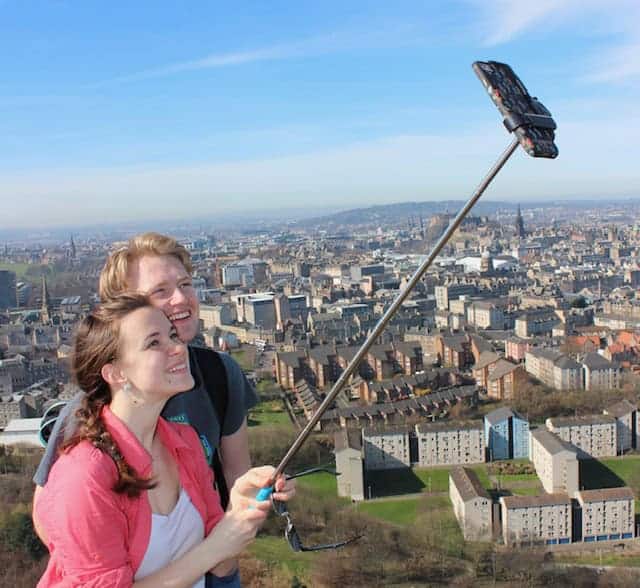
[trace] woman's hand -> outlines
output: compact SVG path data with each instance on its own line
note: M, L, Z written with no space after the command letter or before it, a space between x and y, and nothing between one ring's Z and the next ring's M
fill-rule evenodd
M234 558L246 549L254 539L258 530L265 520L268 513L268 503L265 507L257 508L234 508L227 512L204 541L211 544L211 553L215 553L217 562Z
M280 501L289 501L295 494L296 488L294 480L286 480L282 475L273 483L273 475L276 469L271 466L264 466L253 468L237 479L230 493L230 509L238 508L263 508L266 504L268 509L271 501L256 501L256 497L260 489L267 487L273 484L274 489L273 498Z
M273 499L283 502L287 502L295 496L296 492L296 484L295 480L286 480L284 476L280 475L276 481L274 487Z

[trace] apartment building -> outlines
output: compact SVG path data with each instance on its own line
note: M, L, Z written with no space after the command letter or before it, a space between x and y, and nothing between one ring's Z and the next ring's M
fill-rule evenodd
M603 412L605 415L609 415L616 419L616 435L617 453L622 454L629 450L637 448L638 420L638 411L636 405L625 399L606 408Z
M377 470L396 469L410 467L409 429L405 427L392 428L370 427L364 429L362 440L364 452L365 469L370 470Z
M466 318L468 323L478 328L487 329L504 329L505 319L503 310L494 303L487 301L475 301L470 304L466 310Z
M618 364L609 360L596 352L586 353L582 361L584 376L584 386L585 390L606 390L619 388L621 384L621 369Z
M416 425L416 431L418 443L418 464L423 467L431 466L481 463L485 461L484 433L481 422L458 423L454 422L435 422Z
M473 470L467 468L456 466L449 471L449 495L454 512L466 541L490 541L492 537L492 501L486 490L481 484L477 476Z
M610 415L587 415L589 416L558 418L548 418L545 422L548 429L556 434L562 439L576 446L580 451L578 455L579 459L609 457L617 455L616 428L616 419Z
M515 319L515 335L521 338L528 338L534 336L550 335L554 327L561 321L553 308L540 308L530 310Z
M451 285L437 286L436 285L434 291L438 310L449 310L449 301L459 298L461 296L471 296L477 294L477 287L472 284L449 284Z
M525 353L525 367L526 371L536 378L549 386L559 390L577 390L583 388L582 366L568 356L555 349L545 348L533 349Z
M514 411L507 407L501 407L484 416L484 433L487 449L487 457L489 461L509 459L529 458L529 422Z
M579 488L579 465L577 456L578 450L574 447L553 433L543 428L531 430L530 437L530 458L534 465L537 474L545 491L550 494L565 493L571 497Z
M527 376L523 364L515 364L501 358L494 364L492 372L488 375L487 390L488 397L498 400L511 400L520 387L527 382Z
M364 500L364 466L362 454L362 434L360 430L352 429L346 429L338 431L334 435L334 439L337 480L337 490L338 496L347 497L359 501Z
M632 539L634 535L635 511L635 497L632 489L628 487L620 487L591 490L578 491L575 496L581 508L582 526L582 541L586 543L604 541L614 541L624 539Z
M560 493L535 496L504 496L500 498L503 540L506 545L532 544L547 545L567 544L571 543L572 533L572 509L571 500L567 494Z
M298 381L305 378L309 370L305 353L301 351L294 351L292 352L286 352L276 353L275 362L276 379L279 385L285 389L293 389Z
M485 390L488 389L489 376L500 359L500 356L496 353L492 351L482 351L480 354L472 368L472 373L477 385Z

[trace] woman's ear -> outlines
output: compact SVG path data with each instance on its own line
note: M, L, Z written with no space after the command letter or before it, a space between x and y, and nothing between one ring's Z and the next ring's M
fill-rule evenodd
M111 386L118 386L122 385L126 381L126 377L122 374L121 370L114 365L114 363L106 363L101 369L101 375L104 380Z

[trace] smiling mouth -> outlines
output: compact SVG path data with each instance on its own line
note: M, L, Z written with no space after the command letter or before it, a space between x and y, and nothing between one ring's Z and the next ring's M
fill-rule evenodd
M173 374L174 373L185 373L187 370L188 366L185 362L175 366L169 369L168 372Z
M173 322L186 319L191 317L191 312L189 311L182 311L184 312L175 313L168 316L169 320Z

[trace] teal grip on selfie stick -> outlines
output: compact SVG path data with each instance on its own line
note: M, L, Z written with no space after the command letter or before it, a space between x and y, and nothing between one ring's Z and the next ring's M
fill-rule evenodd
M258 493L256 497L257 502L258 501L264 501L268 499L271 495L272 494L274 489L273 486L268 486L270 487L261 488Z

